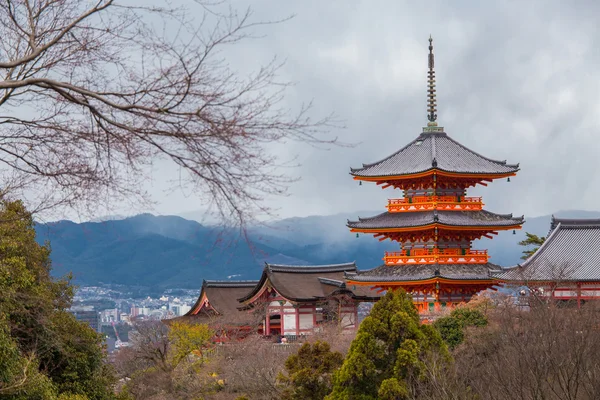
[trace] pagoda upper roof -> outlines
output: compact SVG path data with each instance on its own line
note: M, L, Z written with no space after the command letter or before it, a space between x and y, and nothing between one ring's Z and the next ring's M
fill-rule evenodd
M268 284L284 298L295 302L323 300L330 296L338 293L345 292L355 298L366 298L367 293L362 289L355 292L345 287L344 277L345 273L357 271L356 263L351 263L322 265L314 266L296 266L265 263L261 278L254 288L244 296L239 298L239 302L246 302L262 292ZM380 297L373 292L370 298Z
M395 266L386 265L382 265L371 270L361 271L346 274L346 279L350 281L361 282L409 282L424 281L436 278L442 278L450 280L489 280L493 279L492 272L500 270L500 266L490 263L484 264L419 264Z
M591 281L600 282L600 237L600 219L561 219L552 217L551 229L547 238L537 251L520 265L506 269L495 275L500 280L521 282L534 281L556 282Z
M450 226L480 227L513 226L522 224L524 221L524 217L515 217L511 214L496 214L485 210L475 211L433 211L421 211L406 213L396 213L385 212L374 217L360 218L356 221L348 221L347 226L354 229L386 229L415 227L426 226L434 224Z
M202 307L205 299L209 300L207 305L219 315L224 316L231 316L239 313L238 309L239 303L237 299L245 295L258 284L259 281L255 280L234 281L228 280L204 280L202 286L200 294L196 302L185 316L207 316L209 310Z
M423 173L434 169L451 173L498 175L504 176L515 173L519 170L519 164L508 164L504 161L491 160L469 149L451 138L445 132L424 132L403 148L383 160L369 164L363 164L362 168L351 168L351 174L358 177L379 177L409 175Z

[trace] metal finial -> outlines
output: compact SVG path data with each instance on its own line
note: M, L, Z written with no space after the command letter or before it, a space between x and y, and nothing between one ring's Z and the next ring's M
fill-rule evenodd
M437 110L436 97L435 80L434 61L433 46L432 44L433 40L430 34L429 41L429 46L428 65L429 69L428 74L428 121L429 121L427 125L432 127L437 126L437 113L436 115Z

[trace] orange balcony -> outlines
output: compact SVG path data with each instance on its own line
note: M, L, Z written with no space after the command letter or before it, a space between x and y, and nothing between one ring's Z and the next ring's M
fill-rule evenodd
M481 197L469 197L447 196L415 196L410 198L390 199L387 206L389 212L403 212L422 211L435 210L464 211L481 210L484 204Z
M383 259L386 265L426 264L452 264L456 263L465 264L480 264L487 263L489 258L486 250L441 249L412 249L409 256L407 250L396 252L386 252Z

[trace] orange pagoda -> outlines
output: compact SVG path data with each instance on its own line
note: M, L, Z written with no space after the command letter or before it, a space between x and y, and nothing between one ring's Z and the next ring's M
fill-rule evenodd
M469 300L474 294L493 286L495 282L492 272L500 270L499 266L490 263L487 250L472 250L472 242L483 237L491 238L500 231L520 229L524 218L484 211L482 197L468 197L465 189L503 178L509 180L519 169L519 165L489 159L467 148L451 138L437 123L437 114L433 48L431 36L429 40L428 103L428 123L419 136L403 148L383 160L350 171L355 180L373 182L385 189L390 187L403 190L403 198L389 199L386 212L376 216L349 221L347 225L352 232L372 234L381 241L388 239L401 243L398 251L386 252L383 265L374 269L346 274L347 284L371 286L382 291L401 287L411 294L421 314L427 314Z

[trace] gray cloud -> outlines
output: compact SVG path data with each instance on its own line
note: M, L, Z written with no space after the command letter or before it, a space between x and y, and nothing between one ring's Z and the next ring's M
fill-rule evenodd
M348 174L350 167L379 160L400 148L419 134L426 121L426 76L428 35L433 34L436 58L439 122L450 136L487 157L521 163L522 171L509 183L502 181L470 192L483 195L488 210L536 216L562 209L598 209L596 197L600 196L599 143L596 137L599 120L599 33L596 22L600 6L597 2L529 1L448 2L370 1L326 1L279 2L255 1L234 1L235 6L253 5L255 19L268 20L297 14L291 21L258 29L264 38L245 42L227 52L232 66L243 72L266 62L275 54L288 61L281 71L282 78L297 83L288 93L286 105L294 108L314 98L316 116L334 112L345 121L346 129L334 132L344 141L359 143L356 147L321 150L295 143L272 147L285 160L297 156L302 167L288 172L302 179L291 186L290 197L269 199L283 217L346 212L363 209L383 209L387 198L399 197L400 193L370 185L359 186ZM176 191L166 193L164 181L179 174L171 166L164 166L153 173L153 183L148 186L158 203L155 212L175 214L200 208L197 198Z

